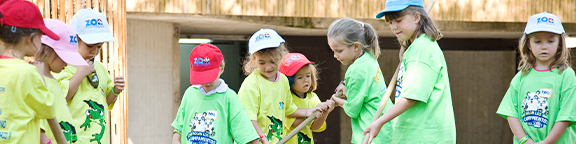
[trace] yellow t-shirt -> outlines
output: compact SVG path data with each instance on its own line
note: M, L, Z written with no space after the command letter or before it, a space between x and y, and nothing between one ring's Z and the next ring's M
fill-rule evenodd
M75 127L72 124L72 117L65 98L66 96L62 92L60 85L57 80L48 77L44 77L46 84L46 86L50 92L50 93L54 94L56 98L54 106L56 111L55 112L56 118L68 143L71 144L75 143L77 140L77 135ZM48 137L52 139L52 143L57 144L53 133L48 124L47 120L43 120L42 124L40 126L45 132Z
M95 144L100 143L105 144L109 143L109 134L110 130L108 124L109 124L107 115L109 110L113 108L113 104L107 105L106 97L110 91L114 88L112 80L106 68L99 62L95 60L94 67L99 79L99 84L97 88L95 88L88 82L87 77L83 79L77 91L72 99L67 102L73 119L71 124L75 126L78 138L77 143L84 144ZM68 65L62 72L53 75L59 81L64 93L67 93L69 88L69 81L77 70L77 67Z
M293 124L285 120L286 116L295 112L298 108L292 102L291 94L287 77L280 73L278 73L279 79L277 82L271 82L262 77L258 70L254 70L243 82L238 94L240 100L244 106L249 118L254 121L257 121L259 125L271 144L276 143L288 133L283 132L285 126L293 125Z
M311 125L312 127L313 122L311 122L305 127L296 135L286 142L288 144L314 144L314 141L312 132L321 132L325 130L326 128L326 123L324 122L320 128L316 130L311 130ZM305 98L300 98L294 94L292 94L292 99L294 104L299 108L312 108L316 107L317 104L321 103L321 102L316 93L312 92L308 93L307 93ZM288 126L287 128L286 126L286 134L290 133L295 127ZM294 121L297 118L292 118L288 117L286 118L290 121ZM308 115L309 115L314 112L308 112L307 116ZM290 119L294 119L294 120L290 120Z
M54 118L54 104L55 96L48 91L44 84L42 78L35 67L20 59L8 58L10 59L0 58L0 144L32 144L40 142L40 126L41 119Z

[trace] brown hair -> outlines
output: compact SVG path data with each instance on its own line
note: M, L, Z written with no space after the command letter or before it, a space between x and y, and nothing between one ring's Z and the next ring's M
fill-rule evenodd
M528 74L532 68L534 68L535 63L536 59L534 55L529 48L530 40L532 36L531 34L524 34L520 39L518 48L519 48L521 59L518 66L518 70L522 72L524 76L525 75ZM566 46L566 42L567 34L564 33L559 35L559 43L557 52L553 55L555 60L549 65L549 68L556 66L559 68L559 73L561 73L570 66L569 60L570 52Z
M57 56L57 55L54 50L50 47L44 44L42 44L42 45L35 55L34 56L35 61L41 61L46 63L51 59L56 58L53 56Z
M345 45L349 47L353 45L354 43L358 42L363 51L366 51L374 55L375 59L379 58L380 53L380 49L378 40L378 36L374 28L370 24L366 23L350 18L343 18L335 21L329 26L327 35L328 39L336 40Z
M39 29L29 28L24 28L16 27L8 25L2 25L4 26L0 26L0 41L1 41L5 44L16 45L21 43L25 40L22 39L28 36L34 37L41 33L39 33ZM3 48L6 50L7 46Z
M390 22L406 15L413 15L417 12L420 13L420 22L419 20L417 29L414 34L418 36L424 33L430 37L432 41L436 41L440 40L443 36L443 35L432 19L430 18L424 9L424 8L417 6L409 6L405 9L400 11L390 12L385 13L385 20L388 24ZM399 40L400 45L406 48L408 48L411 44L410 40L404 42L400 41Z
M268 48L260 50L250 55L250 54L247 55L243 63L243 67L244 73L245 75L249 75L257 68L256 63L258 58L262 55L267 55L271 57L276 65L278 67L284 55L288 54L288 50L284 43L282 43L279 47L273 48Z

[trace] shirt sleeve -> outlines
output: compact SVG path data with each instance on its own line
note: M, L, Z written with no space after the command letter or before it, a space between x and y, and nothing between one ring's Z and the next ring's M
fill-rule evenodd
M519 75L517 74L513 79L510 84L509 88L505 94L498 109L496 113L501 116L505 119L507 119L507 117L513 117L518 118L518 92L516 88L516 86L519 82Z
M347 100L346 101L342 107L347 115L352 118L358 118L363 105L364 105L365 100L368 95L367 93L369 88L369 86L367 83L368 80L363 79L363 74L358 74L363 72L355 72L353 71L351 76L347 78L345 78Z
M431 64L433 60L423 60L426 58L419 58L422 57L428 57L420 55L415 55L415 60L407 60L405 65L406 67L403 76L404 81L401 96L405 98L422 102L427 103L430 97L438 79L439 75L440 68Z
M293 98L292 94L289 89L290 88L288 88L285 93L287 93L285 99L285 106L286 104L285 115L287 116L292 114L298 110L298 108L294 102L293 103Z
M179 133L181 136L182 134L183 127L183 123L186 113L186 103L188 95L189 94L185 93L182 100L177 112L176 116L172 124L170 125L175 128L174 129L173 133Z
M54 118L55 114L54 104L55 102L55 95L49 92L49 91L45 86L41 76L35 71L31 72L26 72L21 79L24 81L20 87L23 88L27 88L25 97L23 98L25 103L32 108L32 110L36 112L36 117L40 119L45 119Z
M576 118L576 86L576 77L573 70L572 69L568 69L564 71L563 78L562 87L562 91L560 95L560 108L556 122L561 121L570 121L572 126L573 125L575 124Z
M233 96L228 96L229 101L229 105L228 110L231 117L229 118L228 125L230 125L230 132L236 143L241 144L245 144L250 142L259 138L259 136L256 131L252 124L252 123L246 112L245 110L244 112L244 107L236 95L231 95ZM229 91L231 91L230 88Z
M99 68L106 73L97 75L99 76L101 75L105 77L106 77L106 86L104 92L105 90L105 96L107 97L110 92L114 89L114 80L111 76L107 71L106 67L102 66L104 65L100 63L100 64ZM116 101L112 102L114 103L109 104L108 109L108 110L112 110L114 106Z
M254 84L253 80L248 79L251 77L248 77L242 84L242 85L239 90L238 95L240 101L243 105L247 114L249 119L255 121L257 120L258 112L259 114L260 98L260 94L257 89L258 87Z

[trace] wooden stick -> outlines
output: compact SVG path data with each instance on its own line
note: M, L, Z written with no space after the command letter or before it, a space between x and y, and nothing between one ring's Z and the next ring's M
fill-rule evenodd
M401 61L399 65L398 65L396 70L389 84L385 94L384 93L384 97L382 97L382 100L378 109L374 116L372 122L376 121L382 114L383 109L384 109L391 94L396 84L398 73L399 70L401 65ZM428 14L430 14L430 12L435 2L434 0L431 0L426 9L425 9ZM368 144L369 138L370 138L370 134L368 133L363 140L362 144Z
M312 115L306 119L299 125L278 142L278 144L283 144L287 142L289 140L299 132L312 121L316 118L316 116L319 111L314 111ZM341 91L340 91L334 96L339 97L341 97L343 92Z
M378 108L376 113L374 115L372 122L376 121L379 118L383 111L388 101L391 94L394 89L395 88L399 70L401 65L399 64L393 76L390 81L386 91L384 95L381 100L381 102ZM367 134L363 140L362 144L367 144L369 139L370 134Z
M54 136L57 143L60 144L68 144L66 139L61 128L59 123L57 121L56 117L52 119L47 119L47 121Z

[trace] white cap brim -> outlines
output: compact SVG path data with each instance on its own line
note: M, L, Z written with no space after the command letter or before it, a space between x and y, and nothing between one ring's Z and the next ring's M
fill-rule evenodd
M107 42L111 42L116 41L111 33L93 33L91 34L80 34L78 35L83 42L87 44L95 44Z
M258 49L252 49L250 52L250 54L253 54L261 50L269 48L274 48L278 47L283 43L285 42L272 41L270 42L259 44L257 45Z

